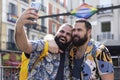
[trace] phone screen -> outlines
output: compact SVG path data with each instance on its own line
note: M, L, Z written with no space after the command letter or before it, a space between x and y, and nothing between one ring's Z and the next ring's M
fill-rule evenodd
M32 11L35 11L37 14L40 8L41 3L39 2L32 2L30 5L30 7L37 9ZM29 19L33 21L38 21L36 19L30 18Z
M32 2L31 5L31 7L35 8L36 10L34 11L38 12L40 7L40 2Z

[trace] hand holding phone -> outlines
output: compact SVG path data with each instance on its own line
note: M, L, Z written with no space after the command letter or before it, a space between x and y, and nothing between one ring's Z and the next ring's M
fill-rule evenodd
M41 3L39 2L32 2L31 4L31 8L32 7L36 9L35 12L37 12L37 14L40 8Z
M41 3L39 2L32 2L30 6L31 7L37 9L32 11L35 11L37 14L40 8ZM37 21L35 19L31 18L30 19L30 20L35 21Z

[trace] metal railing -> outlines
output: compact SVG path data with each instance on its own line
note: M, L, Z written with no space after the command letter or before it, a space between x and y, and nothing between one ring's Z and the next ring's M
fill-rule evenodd
M19 68L18 68L15 66L0 66L0 80L19 80Z
M120 72L120 66L116 67L114 67L114 74L115 80L120 80L120 74L119 76Z

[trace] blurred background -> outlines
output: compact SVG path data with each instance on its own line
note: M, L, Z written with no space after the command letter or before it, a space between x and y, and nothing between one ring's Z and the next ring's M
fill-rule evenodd
M115 74L115 80L120 80L120 76L118 74L120 73L120 0L0 0L0 80L18 80L18 75L19 69L18 69L15 67L19 65L21 58L21 51L18 49L17 48L14 41L14 36L15 24L17 19L23 12L25 10L29 7L31 2L38 1L42 4L40 6L39 13L37 13L41 16L57 14L65 13L70 12L74 9L81 5L81 4L86 3L96 8L101 8L110 7L112 8L108 10L100 11L95 14L89 18L89 20L92 24L93 28L92 34L92 38L105 44L108 48L112 56L114 66ZM36 25L26 25L25 28L27 34L30 40L32 40L43 39L46 34L55 34L61 24L68 22L68 23L73 24L76 18L75 16L71 15L66 15L62 16L55 16L57 17L52 16L48 18L39 18ZM119 7L115 9L113 8L112 7L117 6L119 6Z

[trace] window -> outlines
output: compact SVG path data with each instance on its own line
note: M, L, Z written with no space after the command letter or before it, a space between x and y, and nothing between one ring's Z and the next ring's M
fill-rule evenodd
M55 35L56 31L56 26L53 22L52 27L52 34Z
M35 0L32 0L32 2L35 2Z
M120 57L116 56L112 56L113 64L115 66L120 66Z
M57 7L53 6L52 13L55 14L56 14L56 8Z
M11 3L9 3L9 13L15 15L17 15L17 6L15 4Z
M26 9L22 8L22 12L26 11L24 10Z
M62 23L64 23L64 16L60 16L59 18L59 22Z
M28 0L20 0L23 1L27 3L30 1Z
M43 17L41 20L41 25L44 26L45 26L45 19Z
M8 31L8 42L13 42L14 44L14 30L10 29Z
M98 5L98 8L110 7L113 6L111 0L100 0L100 5ZM110 10L99 11L98 14L103 14L112 13L113 11L113 9L108 9Z
M35 35L31 35L31 39L34 40L35 40L36 36Z
M112 3L111 0L100 0L100 5L112 4L110 3Z
M101 25L101 31L104 32L110 32L111 30L111 23L109 22L102 22Z
M8 29L8 41L6 46L8 50L17 50L17 48L14 41L14 30L10 29Z
M64 5L64 0L60 0L60 3L63 7Z
M44 4L44 0L41 0L41 4Z

